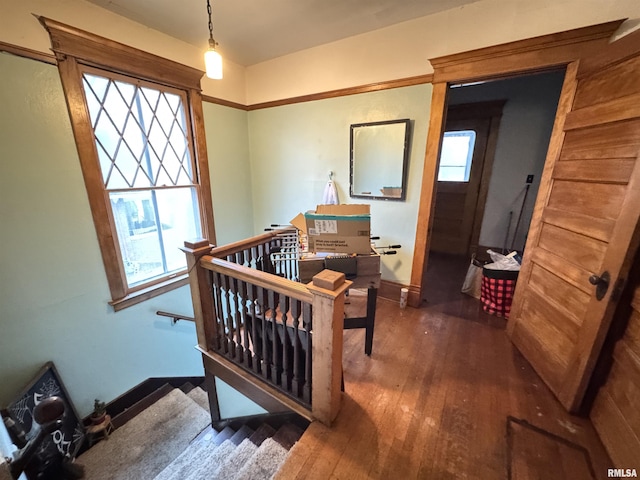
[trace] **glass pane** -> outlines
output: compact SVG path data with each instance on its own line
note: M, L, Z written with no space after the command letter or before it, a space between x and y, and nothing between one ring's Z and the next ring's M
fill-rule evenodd
M85 73L83 83L88 103L96 140L100 147L102 157L100 163L106 188L112 190L127 187L143 188L156 186L193 185L193 172L185 112L181 96L149 87L142 87L120 80L114 80ZM105 156L111 160L112 165L107 162Z
M124 267L128 285L131 286L151 279L164 273L163 259L156 222L156 218L152 191L125 192L110 193L111 204L119 240Z
M124 267L129 287L187 268L185 254L179 248L183 246L185 240L201 237L201 232L196 190L193 186L185 188L129 192L111 192L110 199L121 248ZM161 226L158 230L158 219Z
M451 166L440 166L438 180L438 181L465 182L465 167Z
M116 87L114 83L111 83L108 90L103 106L103 107L108 114L110 121L112 122L119 133L123 133L126 120L130 112L129 107L125 102L120 92Z
M161 224L165 256L168 272L179 270L186 268L186 256L179 248L184 246L184 241L202 237L196 191L193 187L185 188L165 189L157 191L157 201Z
M474 131L455 131L451 132L445 132L443 139L438 176L438 181L446 181L465 182L469 181L469 177L471 166L476 135Z

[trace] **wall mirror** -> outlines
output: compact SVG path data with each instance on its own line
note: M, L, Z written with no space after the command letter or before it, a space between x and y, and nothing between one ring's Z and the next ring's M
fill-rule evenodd
M410 119L405 119L356 124L351 124L350 147L350 196L356 198L365 198L391 200L404 200L406 196L406 181L409 153L410 131Z

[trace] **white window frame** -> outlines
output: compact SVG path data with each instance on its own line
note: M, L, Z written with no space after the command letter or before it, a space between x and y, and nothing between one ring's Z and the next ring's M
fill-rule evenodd
M477 132L470 130L464 130L460 131L454 130L446 131L443 135L443 146L441 152L441 161L439 162L438 175L437 181L442 182L447 182L468 183L470 178L471 166L472 166L475 143L477 135ZM442 165L442 156L444 152L444 140L448 137L469 137L468 132L473 133L473 141L470 143L465 164L464 166L460 166ZM464 168L463 179L444 179L439 176L444 169L452 168Z

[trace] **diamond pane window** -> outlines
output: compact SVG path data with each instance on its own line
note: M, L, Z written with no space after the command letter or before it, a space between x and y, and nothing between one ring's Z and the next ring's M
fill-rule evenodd
M183 92L159 86L155 88L146 83L125 81L122 77L99 75L91 68L81 75L103 181L118 239L122 265L128 287L137 287L158 281L186 269L186 256L179 250L185 239L203 236L197 187L194 177L194 168Z
M470 173L476 136L475 131L469 130L464 131L453 131L445 132L443 139L438 176L438 181L461 182L468 182Z
M204 72L124 44L115 45L111 40L41 17L55 50L63 53L57 60L82 172L111 298L109 303L116 312L188 284L185 254L179 250L185 241L200 237L216 243L200 81Z

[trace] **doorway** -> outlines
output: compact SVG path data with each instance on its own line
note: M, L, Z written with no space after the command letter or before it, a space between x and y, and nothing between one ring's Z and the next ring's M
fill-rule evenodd
M564 77L564 68L554 71L499 80L478 82L468 85L449 86L447 93L447 115L443 134L441 155L436 186L434 215L428 254L445 254L463 256L468 260L474 254L488 260L487 249L503 252L515 250L523 251L552 130ZM472 160L466 178L461 176L462 170L454 172L455 176L448 172L453 161L447 158L447 136L454 135L453 141L465 136L470 131L474 140Z

